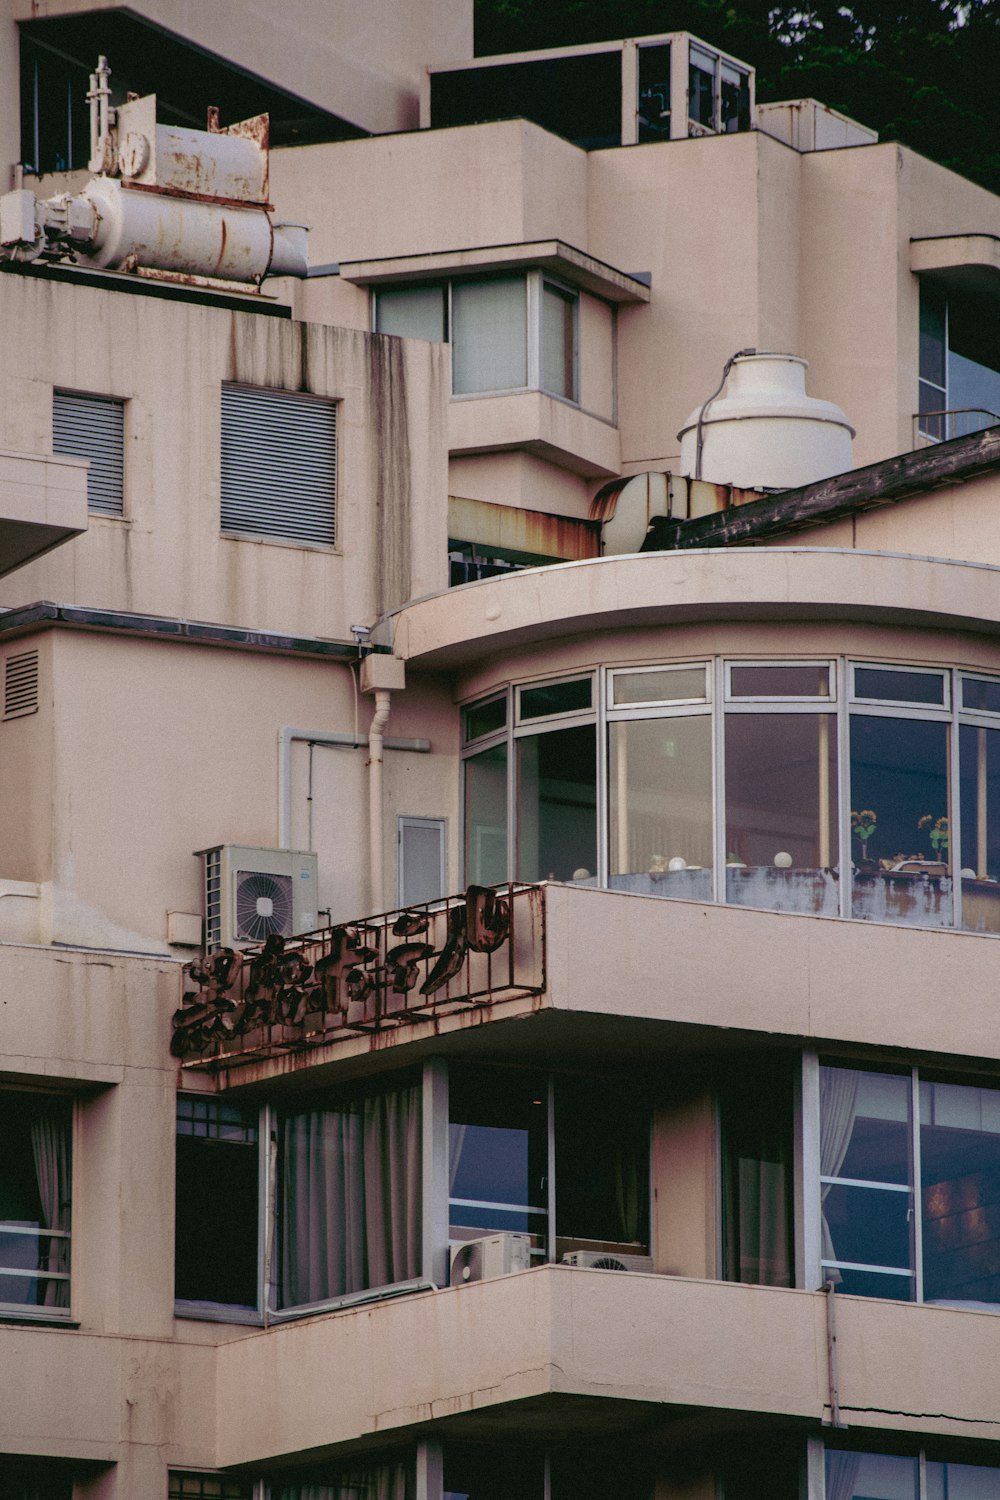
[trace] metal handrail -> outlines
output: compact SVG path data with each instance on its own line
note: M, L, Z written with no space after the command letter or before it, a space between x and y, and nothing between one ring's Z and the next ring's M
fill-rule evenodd
M955 418L961 416L977 416L989 419L971 428L970 431L979 431L1000 424L1000 415L987 408L962 407L920 412L913 415L914 441L920 438L933 443L948 440L958 435L955 430ZM942 432L927 431L925 425L932 419L945 419Z

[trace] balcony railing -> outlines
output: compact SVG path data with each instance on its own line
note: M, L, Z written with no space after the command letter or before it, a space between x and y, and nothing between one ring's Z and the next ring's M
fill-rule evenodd
M921 412L913 416L914 444L921 440L930 443L936 443L987 429L1000 423L1000 415L986 408L956 408Z
M172 1052L187 1066L231 1066L251 1059L319 1047L346 1035L384 1031L454 1012L485 1008L500 1000L541 993L545 986L544 888L511 883L492 888L476 887L445 900L321 929L289 939L273 936L262 945L240 951L225 947L186 966L186 996L173 1018Z

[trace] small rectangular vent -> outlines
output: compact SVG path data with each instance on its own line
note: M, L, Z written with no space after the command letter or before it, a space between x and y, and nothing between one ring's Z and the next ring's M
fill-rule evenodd
M31 650L7 657L4 666L4 700L3 717L5 721L38 712L39 701L38 697L39 675L38 650Z

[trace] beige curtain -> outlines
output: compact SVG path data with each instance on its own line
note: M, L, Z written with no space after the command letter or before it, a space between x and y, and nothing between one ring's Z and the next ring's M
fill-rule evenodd
M315 1110L287 1118L283 1127L280 1184L280 1306L298 1306L418 1277L421 1269L421 1122L419 1085L366 1097L362 1101L327 1110Z
M849 1069L825 1068L820 1073L820 1171L822 1176L837 1176L848 1151L855 1123L858 1080L856 1073ZM821 1210L821 1255L824 1260L837 1258L825 1212ZM843 1278L835 1268L824 1268L824 1279L839 1282ZM821 1205L825 1203L832 1185L827 1183L821 1186Z
M68 1121L63 1117L41 1114L32 1119L30 1129L34 1165L42 1213L42 1228L68 1231L70 1227L71 1190L70 1185L70 1146ZM39 1269L53 1271L68 1268L68 1261L64 1260L65 1240L43 1240L39 1246ZM64 1308L69 1306L69 1281L47 1281L43 1295L45 1306Z
M825 1500L854 1500L855 1485L858 1478L863 1455L849 1452L827 1452L826 1457L826 1491Z

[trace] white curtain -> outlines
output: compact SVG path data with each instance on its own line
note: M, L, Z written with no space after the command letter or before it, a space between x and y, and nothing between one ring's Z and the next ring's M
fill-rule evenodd
M823 1176L837 1176L844 1162L854 1129L858 1088L858 1076L853 1070L834 1068L822 1068L820 1075L820 1171ZM825 1212L821 1210L822 1257L825 1261L837 1258ZM834 1268L825 1268L823 1279L842 1280L840 1273ZM821 1188L821 1204L825 1204L832 1185L825 1182Z
M287 1118L284 1122L280 1187L281 1263L280 1306L302 1305L418 1277L421 1270L421 1136L420 1087L414 1086L370 1096L335 1109L315 1110Z
M42 1212L42 1228L68 1231L70 1226L70 1148L68 1122L65 1118L47 1114L41 1114L32 1119L30 1127L34 1166ZM39 1269L53 1271L65 1269L64 1250L65 1240L48 1240L39 1245ZM64 1281L47 1281L43 1296L45 1306L69 1307L69 1283Z
M527 306L525 277L520 275L478 282L456 282L452 289L452 340L453 388L455 395L525 387L527 383Z
M828 1452L826 1456L826 1493L825 1500L853 1500L856 1482L858 1478L862 1459L862 1454L847 1452Z
M272 1500L413 1500L413 1464L399 1462L360 1467L338 1474L328 1483L293 1484L271 1492Z

